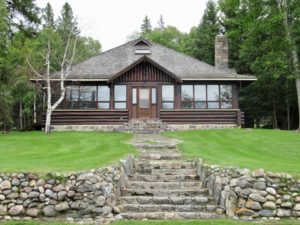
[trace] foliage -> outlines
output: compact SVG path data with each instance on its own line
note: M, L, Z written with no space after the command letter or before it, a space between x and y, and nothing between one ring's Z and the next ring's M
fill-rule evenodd
M151 22L147 15L146 15L141 26L141 32L143 35L151 32L152 31L152 27Z
M167 136L185 141L180 146L180 150L185 154L189 156L195 157L195 156L203 158L207 163L225 166L238 166L253 169L263 168L269 171L280 172L285 172L297 175L299 175L300 167L298 160L300 153L300 143L299 134L295 132L274 130L254 129L225 129L221 130L206 130L174 132L169 132L163 133Z
M181 32L175 27L171 26L168 26L163 29L156 28L151 32L144 35L145 38L162 45L180 52L185 52L186 50L185 44L188 37L187 35Z
M218 15L217 17L218 12L216 4L213 0L208 0L205 11L200 23L197 27L192 28L189 35L190 41L189 46L188 44L189 53L196 58L209 64L214 65L214 44L216 35L220 32L220 26L218 20Z
M125 143L133 136L127 133L101 132L53 132L50 136L46 135L42 132L13 132L5 135L0 134L0 151L2 162L0 166L0 171L29 171L41 173L70 171L87 170L93 168L99 168L117 162L121 158L130 153L136 153L133 146Z

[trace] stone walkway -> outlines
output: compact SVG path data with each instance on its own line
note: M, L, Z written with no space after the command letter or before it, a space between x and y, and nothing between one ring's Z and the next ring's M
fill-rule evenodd
M120 198L119 205L122 217L126 219L190 219L213 218L222 218L224 215L216 213L217 207L212 198L209 194L207 189L202 187L202 183L196 173L195 160L187 160L183 158L177 147L180 141L162 136L158 134L136 134L130 143L137 147L140 151L139 158L135 159L134 166L135 173L129 178Z

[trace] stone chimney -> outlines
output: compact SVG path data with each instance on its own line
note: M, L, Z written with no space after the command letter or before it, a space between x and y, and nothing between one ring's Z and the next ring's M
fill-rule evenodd
M217 35L215 39L215 67L220 69L224 69L227 70L228 68L228 41L226 36L222 35Z

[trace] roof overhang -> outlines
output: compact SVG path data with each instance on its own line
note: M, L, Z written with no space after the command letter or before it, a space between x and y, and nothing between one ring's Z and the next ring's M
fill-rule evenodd
M77 78L79 79L72 78L74 79L64 79L64 81L108 81L108 79L95 79L97 78L93 79L85 79ZM31 78L30 81L46 81L46 79L38 78L37 79ZM52 81L59 81L62 79L55 78L53 79L49 79Z
M180 83L183 81L174 74L157 63L148 57L146 56L144 56L142 57L127 67L123 69L109 79L108 82L113 82L113 80L114 80L128 71L142 62L146 61L152 64L156 67L164 72L174 79L176 81Z
M258 79L256 78L232 78L228 77L230 78L222 77L218 77L214 78L182 78L182 81L255 81Z

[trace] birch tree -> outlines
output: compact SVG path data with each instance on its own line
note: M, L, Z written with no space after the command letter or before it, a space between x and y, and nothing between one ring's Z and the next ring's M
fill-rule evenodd
M66 89L65 85L65 81L69 74L74 58L76 50L77 36L74 37L73 30L70 30L65 46L63 45L64 41L60 39L59 35L51 29L46 29L41 32L39 40L30 44L31 54L31 58L27 58L28 65L29 65L33 73L38 79L42 81L43 88L46 92L47 100L45 131L46 134L50 133L51 121L51 117L52 113L61 103L65 97ZM57 63L58 58L60 68L59 72L53 73L52 66ZM53 88L54 81L53 80L54 76L59 85L59 89L55 90ZM53 102L52 97L55 91L59 93L59 98ZM59 55L60 52L58 51L60 48L56 45L62 45L61 49L64 49L62 56ZM38 61L40 60L44 61L43 65ZM36 69L35 65L40 65L40 67ZM36 59L35 64L31 62Z
M298 131L300 128L300 78L299 59L297 50L297 46L291 33L291 27L289 23L288 1L289 0L277 0L278 4L278 6L281 10L283 14L283 22L286 32L286 36L290 44L291 54L293 66L294 73L296 77L295 80L297 93L298 111L299 117L298 115L299 120ZM295 19L297 18L292 18Z

